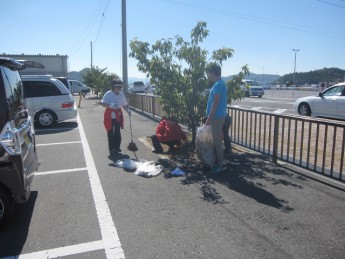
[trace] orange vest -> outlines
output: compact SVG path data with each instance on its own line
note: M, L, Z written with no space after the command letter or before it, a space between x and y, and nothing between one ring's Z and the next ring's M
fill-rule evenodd
M112 129L112 122L111 113L114 112L115 112L116 118L116 122L121 122L121 129L125 128L124 127L124 122L123 113L121 108L116 110L110 109L112 108L107 107L105 110L104 115L104 125L106 130L108 131Z

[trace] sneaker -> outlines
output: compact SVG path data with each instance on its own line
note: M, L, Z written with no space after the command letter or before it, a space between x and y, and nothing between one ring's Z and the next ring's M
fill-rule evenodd
M211 170L211 174L217 174L221 173L224 169L222 166L216 165L214 166L213 166Z
M155 150L152 150L152 153L160 154L163 153L163 149L162 151Z

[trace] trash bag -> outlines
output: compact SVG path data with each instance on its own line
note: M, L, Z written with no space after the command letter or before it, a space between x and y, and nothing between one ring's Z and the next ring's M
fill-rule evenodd
M177 176L184 176L186 173L179 168L178 167L170 173L172 174L170 175Z
M198 159L202 162L207 166L211 168L212 168L216 160L215 148L213 143L211 126L209 125L203 125L197 129L196 138L196 151Z
M147 177L151 177L159 175L162 171L163 167L160 165L156 165L156 162L152 161L147 161L143 160L138 162L137 165L138 166L135 172L134 173L140 176Z
M136 170L138 167L138 162L135 161L130 159L121 159L117 161L116 160L115 166L118 167L130 170Z

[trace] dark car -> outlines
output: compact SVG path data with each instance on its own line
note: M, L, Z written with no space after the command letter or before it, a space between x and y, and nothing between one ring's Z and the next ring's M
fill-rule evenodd
M72 87L68 78L69 77L54 77L57 79L62 82L71 93L72 94L74 93Z
M27 201L30 195L30 186L33 179L34 172L38 167L37 153L35 143L35 135L32 120L24 106L23 97L23 89L21 77L19 71L28 67L36 67L44 68L41 64L34 62L16 61L12 59L4 58L0 58L0 227L4 225L11 217L13 211L14 203L19 203Z

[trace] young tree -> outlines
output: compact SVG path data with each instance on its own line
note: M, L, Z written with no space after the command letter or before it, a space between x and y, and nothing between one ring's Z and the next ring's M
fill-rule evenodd
M119 79L119 76L115 74L111 74L107 72L107 68L102 68L104 69L98 68L97 66L89 70L84 74L83 73L84 82L94 90L94 92L103 96L105 92L111 89L111 87L110 83L112 79Z
M191 32L191 41L187 42L180 36L176 36L167 40L164 39L156 41L152 46L148 43L135 39L130 42L131 51L129 56L137 59L138 69L149 77L152 84L156 84L160 103L162 104L163 110L168 116L175 115L181 124L188 126L192 133L192 143L195 144L196 130L205 114L207 95L206 97L205 91L209 86L205 71L208 62L216 62L220 64L232 56L233 50L229 48L223 48L213 51L210 56L207 50L203 49L200 45L209 35L205 22L198 22Z

